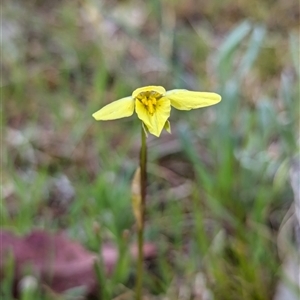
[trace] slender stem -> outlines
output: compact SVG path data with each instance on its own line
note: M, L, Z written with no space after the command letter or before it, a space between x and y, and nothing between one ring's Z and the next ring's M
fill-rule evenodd
M140 164L141 180L140 184L141 190L141 207L140 205L141 213L141 223L138 227L138 253L137 270L136 293L136 300L141 300L142 298L143 272L144 273L143 267L144 257L143 251L144 239L145 212L146 187L147 183L147 153L146 136L143 126L141 129L141 139L140 160Z

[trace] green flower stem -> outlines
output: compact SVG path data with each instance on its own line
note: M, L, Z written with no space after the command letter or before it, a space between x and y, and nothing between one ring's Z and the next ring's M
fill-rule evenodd
M136 300L141 300L142 298L143 272L144 273L143 267L144 261L143 244L144 246L144 236L145 214L145 202L146 196L147 174L147 155L146 134L144 129L142 125L141 132L141 141L140 160L140 164L141 180L140 184L141 192L141 202L140 206L141 218L140 227L138 224L138 254L137 269L136 292Z

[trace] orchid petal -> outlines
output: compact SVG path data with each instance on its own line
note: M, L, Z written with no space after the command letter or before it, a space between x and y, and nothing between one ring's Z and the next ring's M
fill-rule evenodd
M138 88L137 89L133 91L132 96L134 98L140 94L140 93L145 92L149 92L153 91L158 93L162 95L162 96L165 95L166 91L164 87L160 86L148 86L144 87Z
M164 128L167 132L171 134L171 126L169 120L167 120L164 126Z
M134 110L134 99L131 97L126 97L121 99L120 99L109 104L105 106L101 109L96 112L92 115L96 120L109 120L118 119L131 116L133 114Z
M175 108L179 110L189 110L203 107L210 106L216 104L221 101L221 96L215 93L205 92L200 92L190 91L182 89L174 89L176 90L171 90L166 93L166 97L171 101L171 105Z

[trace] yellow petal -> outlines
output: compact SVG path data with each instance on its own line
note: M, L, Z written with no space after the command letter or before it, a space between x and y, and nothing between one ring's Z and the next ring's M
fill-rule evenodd
M136 101L136 107L135 105L136 112L140 120L142 120L148 128L149 132L156 136L160 136L161 132L164 127L167 120L169 118L171 109L170 100L164 97L163 97L158 100L155 112L152 116L145 107L140 101Z
M171 134L171 126L169 120L167 120L164 126L164 128L167 132Z
M154 91L162 95L164 95L166 92L165 88L161 86L145 86L147 87L142 87L137 89L133 91L132 96L134 98L142 92L149 92Z
M147 138L148 136L149 131L147 127L144 123L143 121L142 123L142 127Z
M215 93L205 92L200 92L190 91L182 89L178 89L176 90L171 90L166 93L166 97L171 100L171 105L175 108L179 110L189 110L203 107L210 106L216 104L221 101L221 96Z
M132 115L134 111L134 101L132 97L127 97L113 102L105 106L101 109L93 114L92 116L97 120L110 120L117 119L125 117L128 117Z

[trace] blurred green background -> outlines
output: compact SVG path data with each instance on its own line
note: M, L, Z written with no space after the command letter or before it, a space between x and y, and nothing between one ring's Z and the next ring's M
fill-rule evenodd
M145 292L149 299L272 299L280 276L281 259L278 255L277 237L280 226L293 201L293 194L289 181L290 160L298 153L299 104L299 3L293 0L237 1L174 0L170 1L106 1L78 0L70 1L4 1L2 8L1 66L2 70L2 192L1 227L24 235L37 227L55 232L62 230L92 251L98 251L101 241L112 241L124 252L124 243L135 242L134 218L131 210L130 193L131 178L138 164L140 121L135 117L106 122L95 122L90 115L109 102L131 94L134 89L146 85L162 85L167 89L184 88L192 90L217 92L222 95L222 102L216 106L188 112L171 111L172 136L165 132L159 139L149 135L149 170L146 239L155 243L158 248L158 257L146 273ZM134 263L124 254L113 276L103 283L109 300L133 288ZM94 229L101 226L101 237ZM128 240L124 242L124 230Z

